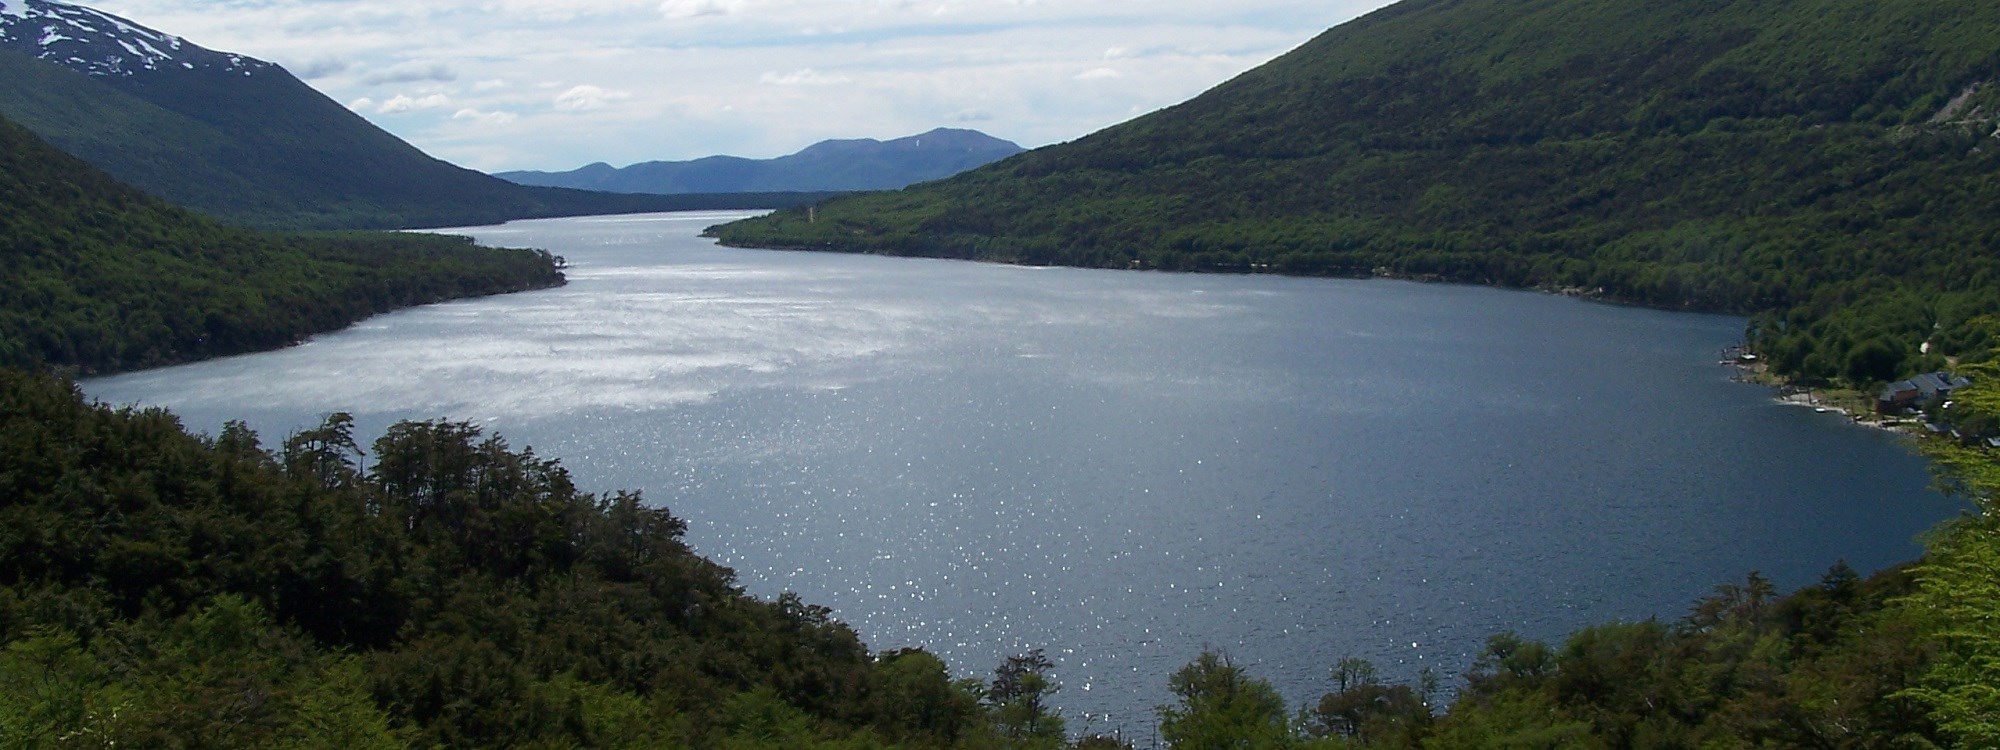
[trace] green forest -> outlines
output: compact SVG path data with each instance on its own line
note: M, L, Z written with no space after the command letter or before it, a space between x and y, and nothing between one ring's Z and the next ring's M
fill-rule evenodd
M564 282L555 258L540 251L481 248L462 237L377 233L270 234L237 229L147 196L46 145L24 129L0 119L0 235L0 365L20 367L60 366L86 373L104 373L282 347L388 310L456 298L555 286Z
M714 228L725 244L1116 268L1412 278L1538 288L1637 304L1755 315L1748 342L1794 380L1866 383L1992 356L2000 317L2000 150L2000 7L1974 0L1881 3L1875 0L1672 0L1640 4L1579 0L1412 0L1363 16L1192 100L1062 145L1047 147L941 182L839 199Z

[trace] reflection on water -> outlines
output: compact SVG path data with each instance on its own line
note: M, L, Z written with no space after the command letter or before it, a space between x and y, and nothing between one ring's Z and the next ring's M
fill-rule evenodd
M1529 293L1407 283L1035 269L956 262L720 249L694 236L720 214L541 220L463 231L491 244L542 246L571 260L569 287L406 310L282 351L91 381L84 388L101 400L172 407L196 430L243 418L272 440L336 410L354 411L366 433L403 418L468 419L565 461L586 489L637 488L691 521L690 540L763 596L791 589L832 608L878 649L923 645L971 675L1026 647L1048 648L1074 729L1085 712L1112 716L1093 725L1144 733L1170 672L1207 647L1222 648L1300 702L1328 688L1328 668L1342 656L1366 656L1400 679L1427 665L1454 676L1495 629L1548 638L1609 618L1677 617L1694 598L1755 568L1796 587L1841 558L1866 571L1915 555L1912 535L1956 509L1928 490L1924 467L1888 436L1771 403L1767 391L1730 383L1714 355L1738 338L1740 319L1612 307Z

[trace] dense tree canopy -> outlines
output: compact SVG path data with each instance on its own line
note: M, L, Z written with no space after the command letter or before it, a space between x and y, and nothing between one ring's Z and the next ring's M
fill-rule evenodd
M0 370L0 736L8 746L49 746L60 736L95 746L320 747L676 746L765 747L974 746L993 735L978 706L979 688L952 681L941 662L919 651L872 656L849 629L793 596L766 603L744 595L730 571L693 555L681 540L685 522L630 492L601 497L578 491L561 466L460 422L403 423L364 449L340 415L269 450L239 424L210 439L188 435L169 413L88 406L73 388L45 377Z

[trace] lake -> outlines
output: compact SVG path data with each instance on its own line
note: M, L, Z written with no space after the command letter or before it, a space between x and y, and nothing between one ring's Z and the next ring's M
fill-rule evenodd
M1893 436L1775 401L1771 390L1732 382L1717 353L1740 340L1741 318L1627 308L1529 292L1403 282L1028 268L962 262L717 248L696 234L731 215L706 213L548 220L459 230L489 244L543 247L570 260L568 287L404 310L282 350L84 382L85 392L104 401L169 407L200 432L243 419L272 443L334 411L350 411L369 440L396 419L470 420L565 463L586 490L636 489L690 521L692 546L737 570L746 589L768 598L788 589L832 609L878 650L921 645L968 675L987 675L1004 655L1040 646L1055 660L1069 727L1147 737L1171 672L1211 647L1280 687L1295 707L1330 688L1329 667L1345 656L1366 657L1400 680L1429 665L1453 684L1491 633L1505 628L1546 640L1606 619L1675 618L1715 586L1759 569L1785 589L1810 583L1841 558L1865 572L1915 557L1914 535L1960 508L1929 489L1926 466Z

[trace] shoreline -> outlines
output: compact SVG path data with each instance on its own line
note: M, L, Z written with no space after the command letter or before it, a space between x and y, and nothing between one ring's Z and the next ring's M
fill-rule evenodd
M1735 369L1731 380L1739 383L1769 388L1773 392L1772 401L1781 405L1812 409L1817 412L1837 414L1845 418L1849 424L1915 438L1922 436L1924 421L1916 417L1884 415L1874 410L1868 393L1846 388L1820 388L1799 386L1769 373L1763 363L1726 359L1719 363ZM1742 351L1733 347L1725 352Z

